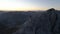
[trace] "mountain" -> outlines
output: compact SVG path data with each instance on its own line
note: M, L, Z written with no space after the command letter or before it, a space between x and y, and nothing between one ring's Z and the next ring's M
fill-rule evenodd
M36 12L30 11L32 12L11 12L13 11L9 12L3 12L5 11L1 12L0 13L0 34L60 34L60 27L59 29L60 25L60 12L58 10L52 9L50 9L46 11L41 12L43 11L38 12L34 11Z

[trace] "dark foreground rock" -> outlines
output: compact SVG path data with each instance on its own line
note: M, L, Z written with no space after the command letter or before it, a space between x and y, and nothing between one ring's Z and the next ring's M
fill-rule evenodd
M54 10L53 12L48 11L50 12L46 11L47 12L33 12L23 13L19 12L21 13L0 13L0 34L60 34L60 12Z
M56 28L55 30L56 25L56 21L57 17L55 16L58 16L54 13L51 14L51 17L50 15L47 11L46 13L39 14L39 16L37 15L30 17L30 19L26 21L28 22L26 22L22 25L21 29L20 29L14 33L12 34L57 34L56 30L55 32ZM52 22L52 20L53 20L53 21Z

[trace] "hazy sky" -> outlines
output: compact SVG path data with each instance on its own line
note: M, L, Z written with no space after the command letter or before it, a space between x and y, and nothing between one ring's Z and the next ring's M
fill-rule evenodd
M45 10L51 8L59 9L60 11L60 0L0 0L0 10Z

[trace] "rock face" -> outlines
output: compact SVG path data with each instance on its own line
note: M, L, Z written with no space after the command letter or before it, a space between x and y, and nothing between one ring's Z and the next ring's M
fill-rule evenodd
M56 12L53 8L53 10L51 9L45 12L42 12L41 14L41 11L39 15L39 12L35 13L37 12L33 13L13 13L15 12L11 13L3 13L1 14L0 12L0 34L60 34L60 12Z
M46 14L42 14L38 16L36 14L34 19L33 16L30 18L31 19L27 21L29 22L23 25L25 26L13 34L18 34L16 33L21 34L50 34L49 29L49 16ZM21 30L23 31L20 31Z
M30 19L31 20L27 20L29 21L25 23L21 29L14 33L15 34L55 34L55 31L54 30L56 26L55 27L56 23L56 18L57 20L56 14L52 14L50 15L52 16L48 16L51 14L48 13L42 13L42 14L38 16L39 15L35 15L35 17L32 16Z

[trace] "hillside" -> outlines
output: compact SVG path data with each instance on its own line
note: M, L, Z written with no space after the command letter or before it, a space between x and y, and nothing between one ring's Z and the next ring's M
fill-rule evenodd
M3 12L0 12L0 34L17 34L18 33L18 34L40 34L41 33L41 34L55 34L56 33L57 34L57 33L60 33L60 30L59 27L60 27L60 11L57 11L57 10L54 11L53 9L53 12L49 12L51 10L43 11L43 12L42 11L34 12L34 11L31 11L31 12L13 12L11 11L11 12L5 12L3 11ZM49 16L51 13L52 17L51 16ZM57 19L53 19L53 17ZM51 17L52 19L48 18ZM54 17L54 14L56 17ZM56 22L54 22L56 20ZM52 22L52 23L49 23ZM55 25L54 24L55 23ZM53 30L53 29L55 29ZM56 15L55 15L56 14ZM53 20L52 19L53 19ZM52 21L51 20L52 20ZM54 20L54 21L53 20ZM54 22L54 23L53 22ZM52 29L51 29L52 28Z

